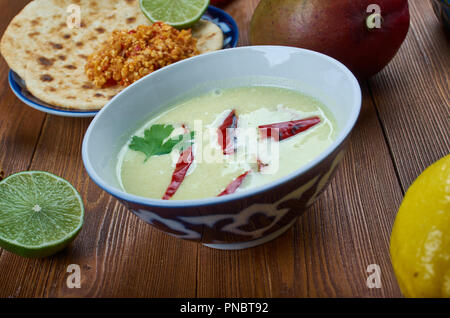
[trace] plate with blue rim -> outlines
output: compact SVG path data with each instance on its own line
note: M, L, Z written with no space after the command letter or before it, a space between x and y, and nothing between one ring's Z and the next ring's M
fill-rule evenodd
M71 109L55 106L57 105L51 105L35 97L27 90L25 81L16 73L10 69L8 78L10 87L14 93L22 102L31 107L40 111L54 115L68 117L93 117L97 114L99 110L81 110ZM208 20L219 26L224 34L224 42L223 49L232 48L237 46L239 35L238 27L234 19L226 12L214 6L209 6L202 19Z
M443 23L447 30L448 31L450 31L450 0L432 0L433 8L439 20Z

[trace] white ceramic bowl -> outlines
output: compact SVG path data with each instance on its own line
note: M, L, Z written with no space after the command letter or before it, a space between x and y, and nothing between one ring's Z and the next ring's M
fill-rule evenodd
M272 239L286 231L307 208L313 203L329 181L343 155L345 143L359 116L361 104L361 90L357 80L343 64L325 55L304 49L276 46L256 46L229 49L202 55L171 65L151 74L130 86L114 98L93 120L85 136L82 152L84 164L92 180L103 189L117 198L142 219L169 234L180 238L201 242L210 247L225 249L238 249L259 245ZM216 88L227 88L249 85L269 85L293 89L316 98L326 105L336 119L339 133L335 142L312 162L275 182L253 189L226 196L198 200L168 201L144 198L126 193L120 187L116 174L116 158L121 148L135 131L149 120L152 116L161 112L182 96L201 94Z

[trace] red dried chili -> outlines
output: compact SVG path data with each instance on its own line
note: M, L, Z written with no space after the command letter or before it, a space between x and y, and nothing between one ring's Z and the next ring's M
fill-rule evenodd
M272 137L272 130L278 130L279 137L279 141L285 140L302 132L307 130L320 123L321 121L319 117L311 117L311 118L272 124L267 125L263 125L258 127L263 137L267 138Z
M173 197L176 192L185 178L188 171L194 159L193 153L192 146L187 149L183 151L176 165L175 171L173 173L171 182L166 191L162 199L164 200L168 200Z
M218 129L219 137L218 141L223 150L223 155L230 155L234 153L235 149L235 134L229 130L237 128L238 118L235 110L232 110Z
M244 180L251 171L252 170L250 170L241 175L231 182L223 192L218 195L219 197L222 196L232 194L236 192L237 190L241 185Z

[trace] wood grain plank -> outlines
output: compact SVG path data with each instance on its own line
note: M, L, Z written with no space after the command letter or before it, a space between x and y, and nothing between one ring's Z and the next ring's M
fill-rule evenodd
M366 85L364 85L364 98L362 114L351 139L347 155L335 178L316 204L306 213L292 229L279 238L265 245L243 251L217 251L202 246L199 252L198 285L198 297L401 297L392 269L389 253L389 237L396 212L402 197L402 192L395 175L395 171L371 97ZM225 8L240 20L241 45L248 45L248 22L258 0L234 1ZM381 267L383 288L379 289L369 289L365 284L369 275L366 271L369 264L377 264Z
M0 56L0 159L0 170L5 171L5 176L24 170L28 169L37 143L45 115L26 106L16 98L9 87L8 80L8 76L9 68L4 59ZM2 18L0 21L0 35L3 35L4 31L8 25L10 20L23 8L23 1L8 2L7 0L0 0L0 7L2 10ZM0 255L4 252L0 249Z
M219 251L172 238L153 229L128 212L119 202L102 191L90 180L83 168L80 151L82 138L90 121L48 116L38 138L45 116L24 106L14 98L7 88L4 63L0 65L0 110L8 110L7 117L0 116L0 148L0 166L13 171L30 168L50 171L68 179L80 192L86 203L85 226L76 241L66 250L53 257L42 260L27 260L6 252L0 254L0 297L244 297L401 297L389 260L389 237L394 217L402 197L402 188L396 176L397 168L403 190L422 169L448 150L448 141L443 134L449 127L440 115L446 115L444 106L448 99L448 59L434 52L448 52L448 45L428 5L423 1L410 1L413 14L412 30L399 55L388 68L370 82L370 89L363 84L364 101L362 114L350 141L348 152L333 181L315 205L283 236L263 246L241 251ZM248 23L258 0L235 0L224 8L236 18L241 31L240 45L248 45ZM66 285L68 264L79 264L82 270L82 289L68 289ZM377 264L381 267L382 289L369 289L366 285L368 264ZM0 1L0 8L12 17L27 1ZM0 23L3 28L9 20L5 18ZM398 165L393 164L390 152ZM383 122L381 126L376 113ZM371 100L370 91L376 103Z
M411 28L406 40L393 62L383 71L369 82L376 105L399 175L404 192L418 175L429 165L450 152L450 91L449 86L450 64L450 39L435 16L428 1L410 1L411 17Z
M218 251L202 247L199 254L198 297L402 297L391 267L389 252L389 243L390 233L396 212L402 198L402 194L377 116L370 95L365 86L363 108L361 116L351 139L348 151L343 162L331 184L315 205L306 213L292 229L278 239L259 247L240 251ZM382 289L370 289L365 285L369 275L366 271L369 264L378 264L381 270Z
M88 296L131 297L144 296L148 297L195 296L196 254L197 246L192 243L176 240L151 228L130 213L114 199L99 189L89 178L84 170L81 160L81 144L84 133L90 121L49 116L42 130L42 135L31 165L31 160L45 115L25 107L15 106L21 103L7 90L6 77L2 75L2 99L0 105L2 113L8 112L8 117L0 117L0 134L1 146L0 161L6 172L24 170L28 168L49 171L66 178L79 190L85 201L86 209L85 226L76 241L66 250L51 258L40 260L27 260L7 252L0 257L0 297L73 297ZM82 288L78 290L66 288L67 268L71 264L81 265L82 275ZM1 20L2 31L10 20L28 1L14 1L14 6L10 6L10 1L1 0L0 8L8 8L8 16ZM1 66L2 74L6 74L6 65L2 62Z
M9 68L3 57L0 57L0 156L0 166L5 170L6 174L11 174L18 171L26 170L29 165L45 116L43 113L33 110L18 100L10 89L8 82L8 76ZM6 0L0 0L0 8L2 8L2 18L0 21L0 35L3 35L10 21L23 7L25 1L18 1L10 2Z
M74 119L49 116L42 133L31 168L52 172L68 180L78 189L84 200L86 211L85 224L79 236L69 248L51 258L43 260L27 260L6 252L0 259L0 296L42 297L195 297L197 244L174 239L152 228L127 211L121 204L97 187L89 178L83 167L81 156L81 142L90 121L86 119ZM65 285L69 274L65 271L70 264L77 264L81 267L82 279L82 289L70 289Z

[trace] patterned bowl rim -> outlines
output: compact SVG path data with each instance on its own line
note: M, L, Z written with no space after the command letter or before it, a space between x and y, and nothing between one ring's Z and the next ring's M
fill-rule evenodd
M204 54L170 65L147 76L131 85L112 99L99 113L92 121L84 137L82 148L82 157L85 168L91 178L101 189L119 199L128 202L139 205L163 208L182 208L224 204L226 202L241 200L252 196L259 193L274 189L306 173L318 165L325 160L343 144L353 129L359 117L362 104L362 92L358 81L354 75L344 64L329 56L310 50L298 48L282 46L251 46L247 47L240 47L217 51ZM93 130L97 122L101 116L117 98L127 90L144 81L154 74L191 62L197 59L207 58L211 55L219 55L244 50L271 50L279 49L294 50L300 53L315 55L334 65L344 73L348 79L353 89L353 99L355 102L355 111L349 114L349 120L346 125L342 128L336 140L324 151L312 161L289 174L279 179L264 185L255 188L225 196L190 200L167 200L146 198L130 194L117 189L106 182L97 174L89 158L88 149L88 144Z
M80 118L87 117L94 117L100 110L82 110L66 109L51 105L44 102L33 96L27 90L23 80L12 70L10 70L8 76L9 86L18 99L22 101L25 104L37 110L53 115L65 117L76 117ZM218 19L218 25L223 31L225 36L224 41L224 49L232 48L236 47L239 39L239 30L236 22L231 15L219 8L209 5L203 17L208 20L213 20ZM31 95L31 97L26 96Z

